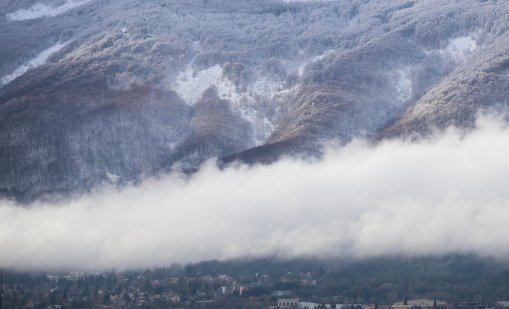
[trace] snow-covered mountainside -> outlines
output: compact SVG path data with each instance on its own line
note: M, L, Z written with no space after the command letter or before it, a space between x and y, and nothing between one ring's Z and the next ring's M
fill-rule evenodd
M146 176L173 170L192 170L209 158L218 157L225 163L237 159L249 162L271 162L282 155L319 155L322 143L329 140L347 141L355 137L378 139L426 133L450 125L470 127L480 110L507 110L509 94L509 2L497 0L395 0L391 1L361 0L313 1L247 0L155 0L4 0L0 6L0 191L4 195L30 199L49 193L85 190L104 182L119 184L136 181Z
M47 49L43 51L34 58L15 69L12 73L5 76L0 80L0 84L1 86L5 85L9 83L18 77L24 74L29 70L45 64L50 56L55 53L61 49L66 45L59 42Z
M73 9L78 7L90 1L91 0L67 0L62 3L48 4L38 2L26 9L20 9L6 15L8 20L13 21L20 21L41 18L48 16L56 16Z

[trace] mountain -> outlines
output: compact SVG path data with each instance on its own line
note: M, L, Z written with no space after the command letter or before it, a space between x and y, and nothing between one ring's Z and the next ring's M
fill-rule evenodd
M479 111L506 112L509 95L509 3L501 0L391 0L286 1L270 0L153 0L4 0L0 5L0 190L3 196L29 201L47 194L83 191L102 183L124 184L138 181L147 176L174 171L191 171L210 158L219 157L223 163L240 160L250 163L270 163L284 155L319 156L323 142L334 140L346 142L356 137L379 139L425 135L437 128L452 126L471 128Z

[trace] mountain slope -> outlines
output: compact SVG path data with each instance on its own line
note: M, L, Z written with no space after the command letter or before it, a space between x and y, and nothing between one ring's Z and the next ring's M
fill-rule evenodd
M80 191L105 182L119 184L141 180L145 176L173 170L192 170L209 158L220 157L225 162L240 159L249 162L270 162L283 155L319 155L323 141L338 139L345 142L355 137L380 138L425 134L437 127L471 127L479 110L506 111L509 97L508 2L492 0L421 1L399 0L385 2L364 0L350 1L292 1L260 0L256 1L198 0L189 1L85 0L10 0L0 4L0 56L0 190L4 195L31 200L46 193Z

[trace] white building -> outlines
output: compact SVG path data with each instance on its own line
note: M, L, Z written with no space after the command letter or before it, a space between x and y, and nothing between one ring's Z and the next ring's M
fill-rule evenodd
M319 304L310 302L300 302L299 304L299 308L302 309L315 309L319 307Z
M281 308L298 308L299 306L299 299L278 299L278 307Z

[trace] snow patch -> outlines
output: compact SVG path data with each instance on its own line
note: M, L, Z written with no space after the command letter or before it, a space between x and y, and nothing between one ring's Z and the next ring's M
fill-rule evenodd
M248 87L248 92L251 97L266 97L271 98L278 93L282 91L284 87L281 82L276 82L268 78L262 77L259 78L253 83Z
M107 172L106 171L106 175L110 182L116 184L119 182L120 178L120 176Z
M299 76L302 77L305 69L308 65L321 60L335 52L336 51L332 49L326 51L322 54L317 56L315 56L305 61L299 65L298 66L298 71L297 71Z
M59 42L48 49L43 51L39 54L33 59L22 65L12 72L12 73L5 76L0 80L0 86L6 85L15 79L24 74L29 70L40 66L46 64L50 56L55 53L62 49L67 43L61 43Z
M260 106L256 106L259 100L266 100L275 101L273 100L285 90L281 82L277 82L271 79L264 77L260 77L250 85L245 93L241 95L241 99L231 101L236 105L236 109L240 111L242 117L252 124L254 124L254 132L256 143L257 145L261 145L270 135L275 129L275 127L271 121L266 116Z
M21 9L17 11L10 13L6 15L7 19L11 21L21 21L26 20L35 19L47 16L56 16L80 6L91 1L92 0L66 0L64 4L58 6L54 6L48 5L41 3L37 3L33 5L27 9Z
M445 50L456 62L466 62L472 53L476 50L478 46L473 36L469 34L469 36L460 37L450 40L448 45Z
M184 71L177 76L172 88L187 104L193 105L199 100L204 92L212 86L216 87L219 97L230 102L234 111L238 113L241 117L252 125L254 133L255 145L261 145L269 136L274 130L274 126L268 117L266 117L262 107L257 103L265 99L271 100L280 93L284 92L284 88L282 82L277 82L269 78L264 77L260 77L250 84L245 91L240 90L234 83L223 74L223 69L218 65L196 72L194 70L192 64L189 64Z
M222 68L218 65L209 68L195 73L192 65L188 65L185 70L178 75L176 82L173 88L181 98L189 104L193 104L197 102L205 91L212 86L217 87L218 95L222 98L231 100L238 99L238 94L235 89L235 85L228 79L224 77Z
M283 1L288 3L295 2L302 2L306 3L306 2L310 3L323 2L328 2L337 1L335 0L283 0Z
M409 74L408 69L400 69L396 71L397 76L396 87L396 91L398 96L398 100L402 102L406 102L407 101L411 98L412 94L412 81L410 78Z

